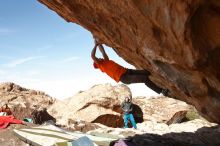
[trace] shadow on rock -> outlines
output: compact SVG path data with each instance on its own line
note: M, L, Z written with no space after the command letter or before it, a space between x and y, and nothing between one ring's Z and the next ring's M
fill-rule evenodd
M220 125L216 125L218 126L210 127L203 127L194 132L195 133L191 132L173 133L169 133L162 135L152 134L148 134L148 133L140 135L136 135L132 137L128 137L125 141L130 142L136 146L219 146L220 144L220 138L219 140L220 134ZM117 142L113 142L109 145L112 146L114 146L115 143L117 143Z
M118 115L108 114L102 115L98 117L93 121L91 122L94 123L100 123L109 127L117 128L121 128L124 127L123 116L122 111L120 107L121 106L115 106L114 109L114 111L119 113L120 114L122 115ZM142 123L144 121L143 118L143 114L142 110L139 105L133 104L133 114L136 122L138 123ZM131 125L129 122L129 127L131 127Z
M143 112L141 108L141 107L136 104L133 104L133 113L136 123L142 123L144 121L143 118Z
M35 110L31 113L34 125L35 124L39 124L40 125L44 123L45 122L49 121L53 121L53 123L56 123L56 119L49 114L45 108L37 110Z

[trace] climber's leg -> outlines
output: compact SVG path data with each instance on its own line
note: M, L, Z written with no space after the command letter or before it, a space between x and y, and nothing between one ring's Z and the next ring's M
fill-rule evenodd
M149 79L150 72L149 72L146 70L134 70L128 69L126 73L125 73L121 76L120 81L125 84L140 83L145 83L145 85L154 91L159 94L161 93L165 96L167 96L169 91L166 89L164 89L158 86L153 82Z
M154 83L148 78L145 83L146 87L147 86L154 91L159 94L161 93L165 96L169 96L170 92L168 89L165 89L161 88Z
M148 75L148 72L141 70L136 70L138 71L128 69L126 72L127 73L125 73L121 76L120 81L126 84L137 83L145 83L146 80Z
M145 83L145 85L154 91L159 94L161 93L163 89L158 86L154 83L148 78L147 79Z
M149 71L145 70L138 70L128 69L127 72L131 75L142 75L149 76L151 73Z

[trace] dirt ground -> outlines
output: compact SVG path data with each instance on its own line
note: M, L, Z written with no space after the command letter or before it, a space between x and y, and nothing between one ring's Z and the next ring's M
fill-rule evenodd
M14 129L25 128L30 127L35 125L33 124L22 125L18 124L12 124L6 129L0 129L0 145L3 146L27 146L27 144L16 137L13 131Z

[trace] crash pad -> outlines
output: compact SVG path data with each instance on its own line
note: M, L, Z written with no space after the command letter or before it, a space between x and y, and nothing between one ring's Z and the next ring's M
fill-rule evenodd
M91 140L93 142L94 146L100 145L104 145L105 146L109 145L111 141L115 141L117 139L106 138L102 137L98 137L78 132L69 132L53 125L44 125L36 127L21 129L15 129L14 131L16 136L22 140L34 146L50 146L64 142L73 142L85 136Z
M94 146L93 142L87 137L85 136L83 137L82 137L74 141L70 142L66 142L56 143L55 146Z

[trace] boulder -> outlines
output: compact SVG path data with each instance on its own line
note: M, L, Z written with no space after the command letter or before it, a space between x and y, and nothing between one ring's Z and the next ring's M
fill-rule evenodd
M49 8L54 11L62 17L68 22L72 22L80 25L91 32L95 37L99 39L101 43L113 48L117 54L129 63L133 65L138 69L145 69L151 72L150 79L158 85L171 91L170 97L179 99L195 106L198 111L207 119L211 121L220 123L220 102L219 98L220 94L220 20L220 0L162 0L119 0L104 0L100 1L94 0L76 0L72 1L64 0L38 0Z
M44 93L44 92L27 89L15 84L16 83L1 83L0 86L0 107L4 105L4 104L8 104L8 105L11 110L13 115L15 115L16 118L21 119L26 118L30 118L31 116L31 114L34 110L42 108L47 108L52 105L55 101L55 99Z
M162 96L158 97L154 97L147 99L144 97L139 97L133 98L133 103L139 106L140 107L142 111L143 121L154 121L158 123L169 123L174 116L176 115L177 116L179 112L184 111L188 111L192 109L192 106L189 105L182 101L166 97Z
M120 106L123 101L125 96L131 96L130 90L127 86L123 85L119 85L113 86L109 84L100 85L93 86L93 87L86 91L81 92L63 101L56 101L48 110L49 114L50 114L57 119L58 124L63 125L67 125L71 127L70 121L82 120L83 121L95 123L100 123L109 127L124 127L123 118L123 114L122 110ZM158 123L170 123L175 123L174 118L177 122L177 118L183 118L177 112L184 111L189 111L192 107L188 105L184 102L177 100L171 98L163 97L152 98L148 99L144 97L133 97L132 101L134 105L133 110L133 114L135 119L137 123L141 123L145 121L154 121Z
M168 121L167 122L166 124L169 125L173 124L178 123L184 122L186 119L186 117L187 111L180 111L176 113L175 113L172 118Z
M121 85L113 86L109 84L106 84L102 85L97 85L86 91L82 92L79 93L74 96L63 101L59 101L57 100L48 110L49 113L57 119L58 124L64 125L68 125L68 121L74 120L80 120L88 122L92 122L99 123L113 127L121 127L123 126L122 115L121 117L122 111L120 105L124 99L125 96L131 96L131 94L130 90L127 86L123 85Z

